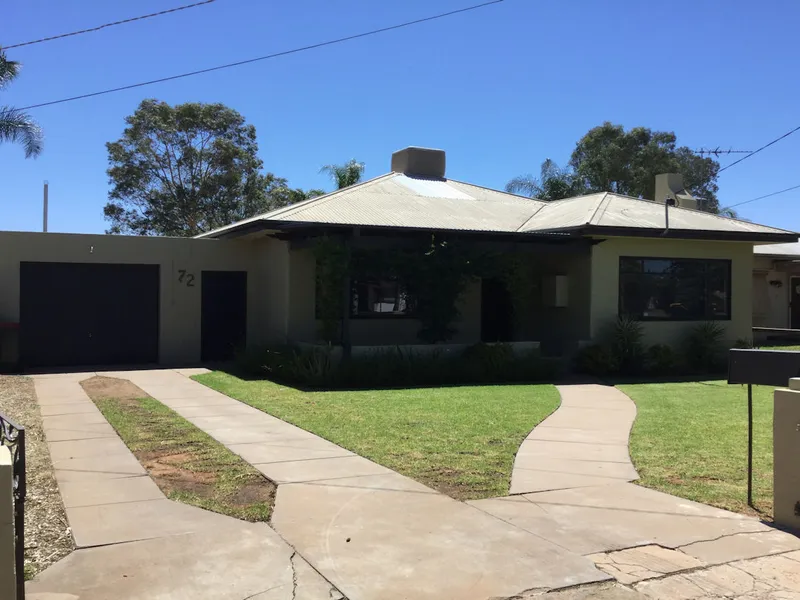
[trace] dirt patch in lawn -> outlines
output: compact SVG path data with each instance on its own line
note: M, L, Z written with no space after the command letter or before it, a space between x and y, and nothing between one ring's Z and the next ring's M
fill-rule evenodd
M172 499L248 521L268 521L274 500L276 486L242 459L175 412L151 397L128 380L105 377L94 377L80 383L85 390L165 495Z
M128 401L135 400L149 396L131 381L123 379L99 376L96 376L89 379L82 381L81 385L86 392L93 400L101 398L112 398L118 401Z
M50 456L43 431L41 417L32 380L26 377L0 375L0 411L26 429L27 496L25 510L25 570L27 579L32 577L71 552L74 546L65 511L54 475Z

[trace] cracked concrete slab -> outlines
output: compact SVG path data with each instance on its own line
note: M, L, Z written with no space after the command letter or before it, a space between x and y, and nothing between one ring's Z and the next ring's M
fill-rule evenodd
M660 579L644 581L635 585L636 590L655 600L708 600L724 598L732 600L788 600L800 597L800 572L795 561L789 559L782 555L776 555L715 566L690 572L673 575Z
M745 559L787 552L794 550L800 550L800 538L789 533L777 530L737 534L723 537L719 539L696 543L681 547L682 551L703 561L708 564L720 564Z
M613 577L622 584L629 584L677 572L704 566L703 562L678 550L667 549L656 545L648 545L614 552L595 554L589 556L599 568Z
M359 478L312 483L279 485L272 525L308 560L352 600L409 598L409 589L417 599L459 598L464 600L511 596L527 589L560 587L601 580L606 577L589 561L462 503L437 493L419 493L417 482L410 482L407 490L356 487ZM395 485L404 477L393 473Z
M647 598L637 591L614 582L605 582L594 584L584 585L555 591L524 593L514 599L525 600L642 600Z
M242 600L247 597L274 600L330 600L332 586L298 557L291 563L292 549L265 524L248 524L231 519L228 525L194 533L76 551L38 576L26 586L28 600L46 599L45 594L73 594L83 600L133 599L164 600Z

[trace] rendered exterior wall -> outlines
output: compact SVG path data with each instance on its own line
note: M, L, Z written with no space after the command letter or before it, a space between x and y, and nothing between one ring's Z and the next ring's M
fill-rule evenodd
M592 247L590 328L592 339L597 339L606 325L618 316L619 296L619 258L623 256L640 257L729 259L731 263L731 320L717 322L726 329L727 341L752 338L752 307L753 247L751 243L638 238L610 238ZM662 343L676 345L688 330L696 325L698 321L643 321L645 344Z
M160 268L160 304L159 361L163 364L193 363L200 361L201 275L202 270L242 270L248 273L247 344L256 345L285 340L286 330L285 306L280 295L282 282L288 279L288 267L282 259L282 243L273 240L251 241L197 240L192 239L43 233L0 232L0 321L18 322L19 318L19 264L24 261L143 264L158 264ZM194 275L194 286L188 287L186 278L179 282L179 270Z
M791 316L791 300L793 286L800 285L800 266L792 258L772 257L755 255L754 259L753 282L753 325L758 327L787 329L792 327Z

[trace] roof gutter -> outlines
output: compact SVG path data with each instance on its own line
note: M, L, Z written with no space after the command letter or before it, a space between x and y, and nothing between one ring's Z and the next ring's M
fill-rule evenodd
M719 241L732 241L774 243L795 242L800 238L800 234L790 232L778 233L735 231L694 230L669 228L665 229L657 228L617 227L590 225L586 224L567 228L554 228L540 231L536 233L567 233L575 235L621 237L629 237L698 240Z

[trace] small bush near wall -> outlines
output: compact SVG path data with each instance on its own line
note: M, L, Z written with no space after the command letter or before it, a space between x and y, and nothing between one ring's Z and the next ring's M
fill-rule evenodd
M642 344L641 324L628 318L620 318L606 328L606 334L600 343L585 348L576 356L575 371L599 377L623 375L628 376L678 376L723 373L727 367L727 345L724 341L724 329L716 322L700 323L689 330L677 348L664 344L656 344L646 348ZM738 339L734 347L742 347L745 341Z
M564 364L561 360L541 357L537 350L516 354L509 344L477 344L466 349L462 353L450 354L433 351L424 353L396 347L346 359L336 359L332 347L311 348L273 347L249 352L240 356L238 362L240 368L253 375L264 377L289 384L322 389L360 389L471 384L479 383L488 384L552 381L562 373Z

